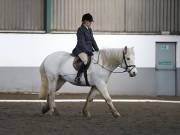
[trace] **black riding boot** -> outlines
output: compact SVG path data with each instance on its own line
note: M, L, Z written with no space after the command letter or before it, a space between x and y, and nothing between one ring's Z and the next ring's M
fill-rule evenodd
M77 74L76 79L75 77L75 82L80 84L81 83L80 78L85 69L85 64L82 62Z

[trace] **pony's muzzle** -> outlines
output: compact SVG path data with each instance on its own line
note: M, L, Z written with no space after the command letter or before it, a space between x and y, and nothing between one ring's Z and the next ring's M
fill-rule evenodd
M130 77L135 77L136 76L136 72L134 72L130 73L132 72L129 73Z
M137 74L137 69L135 68L133 69L129 72L129 76L131 77L135 77Z

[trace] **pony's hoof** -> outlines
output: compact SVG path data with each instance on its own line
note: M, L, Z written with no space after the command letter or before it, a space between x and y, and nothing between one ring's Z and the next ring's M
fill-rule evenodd
M121 116L119 112L115 112L114 114L113 112L113 117L116 118L120 117Z
M49 106L46 105L42 107L42 114L44 114L49 111L50 107L49 109Z
M55 116L59 116L60 115L59 111L55 108L54 109L54 114Z
M59 116L60 115L56 108L52 109L54 110L50 110L45 114L48 116Z
M83 109L83 116L89 119L91 118L91 113L88 111L84 111Z
M50 110L44 115L49 116L50 116L50 117L54 115L54 112Z

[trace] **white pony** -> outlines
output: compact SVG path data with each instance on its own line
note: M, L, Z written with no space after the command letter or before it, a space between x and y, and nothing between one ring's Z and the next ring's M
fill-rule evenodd
M116 109L113 104L110 96L108 92L107 85L108 80L111 74L116 68L120 66L126 70L123 72L128 72L130 76L131 77L132 77L136 76L137 72L137 70L134 64L135 60L135 57L134 48L130 48L124 47L126 48L116 49L105 49L101 50L98 52L94 52L94 56L92 56L92 59L91 64L87 72L88 76L88 80L91 87L91 89L87 97L87 99L82 112L85 117L91 117L91 115L89 111L88 110L88 104L93 101L98 91L100 93L105 100L111 111L113 116L116 117L120 116L120 114ZM75 75L76 77L77 71L73 68L73 64L74 57L72 57L69 53L65 52L55 52L46 57L40 67L41 81L42 81L41 86L41 88L39 96L40 99L47 99L47 103L43 106L42 110L42 114L47 112L51 115L58 113L56 109L55 100L55 92L61 88L66 81L67 81L75 85L79 85L74 82ZM81 86L85 86L86 84L85 78L82 75L81 80L82 83Z

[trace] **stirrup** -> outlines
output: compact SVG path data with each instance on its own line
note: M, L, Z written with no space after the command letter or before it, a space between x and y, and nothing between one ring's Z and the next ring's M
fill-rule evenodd
M79 84L81 84L81 82L80 77L76 77L74 81Z

